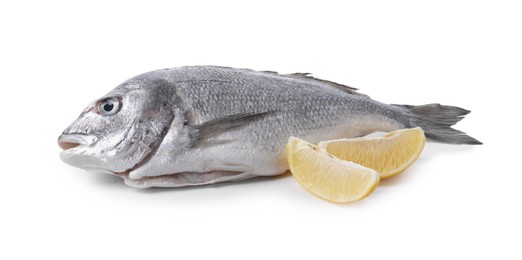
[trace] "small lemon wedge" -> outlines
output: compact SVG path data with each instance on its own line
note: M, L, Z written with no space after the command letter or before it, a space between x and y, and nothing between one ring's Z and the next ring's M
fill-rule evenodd
M362 199L369 195L377 186L380 180L379 175L376 171L350 162L339 159L331 155L317 146L300 139L291 136L286 146L288 160L290 171L300 184L311 193L325 200L335 203L345 203L357 201Z
M419 127L415 128L400 130L388 133L381 137L366 137L350 139L342 139L322 142L318 145L329 153L341 159L353 162L375 170L380 173L380 178L386 178L397 175L402 172L414 163L420 155L424 147L426 140L423 130Z

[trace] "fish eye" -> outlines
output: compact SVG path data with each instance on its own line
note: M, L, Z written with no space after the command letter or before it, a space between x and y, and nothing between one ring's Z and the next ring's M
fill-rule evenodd
M109 98L99 101L95 107L95 112L102 115L107 116L115 114L120 110L121 104L120 100L116 98L112 97L114 98Z

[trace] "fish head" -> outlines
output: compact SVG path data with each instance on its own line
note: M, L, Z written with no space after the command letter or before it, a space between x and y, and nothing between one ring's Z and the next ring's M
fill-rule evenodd
M65 129L58 139L58 144L63 150L60 155L61 159L66 163L73 166L89 170L99 170L117 173L129 171L145 160L150 153L159 145L167 132L173 119L173 109L171 105L170 90L166 81L132 80L122 84L104 96L90 104L70 126Z

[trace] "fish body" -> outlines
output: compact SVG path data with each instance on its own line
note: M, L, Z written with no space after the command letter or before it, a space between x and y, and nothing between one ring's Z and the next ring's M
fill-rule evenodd
M252 177L278 175L288 170L285 149L289 136L295 136L313 143L331 139L358 137L377 131L389 132L399 129L421 126L430 140L448 143L467 144L481 144L476 140L450 127L470 111L461 108L436 104L420 106L390 105L379 102L357 92L353 88L300 73L284 75L270 72L210 66L195 66L152 71L129 79L98 100L89 105L75 122L63 132L58 141L63 150L61 154L62 160L71 165L90 170L106 171L122 177L128 185L142 188L149 187L181 187L247 179Z

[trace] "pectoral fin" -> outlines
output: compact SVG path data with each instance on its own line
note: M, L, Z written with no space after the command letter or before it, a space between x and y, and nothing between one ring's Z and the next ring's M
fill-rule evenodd
M262 112L241 113L229 115L223 117L215 118L197 125L193 126L197 131L194 137L194 145L201 144L201 142L205 141L213 137L218 136L226 132L240 128L260 119L264 118L270 114L277 112L275 111L266 111ZM218 142L218 144L224 141Z

